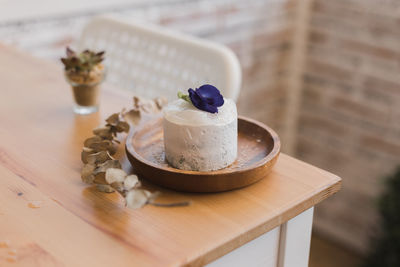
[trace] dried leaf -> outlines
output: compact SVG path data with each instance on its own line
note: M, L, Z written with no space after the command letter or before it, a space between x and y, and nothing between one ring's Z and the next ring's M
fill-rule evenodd
M114 159L113 160L109 160L100 165L97 166L96 170L100 171L104 171L104 172L109 168L117 168L121 169L121 165L119 161Z
M135 189L128 192L125 198L126 202L126 204L129 208L136 209L140 208L147 204L148 200L151 196L151 194L149 191L141 189Z
M110 155L114 155L117 151L118 147L118 145L115 145L113 142L112 145L110 149L109 148L108 152Z
M93 149L87 147L83 147L83 151L85 152L92 153L94 152Z
M101 191L99 192L112 193L116 191L109 185L101 184L97 184L96 186L97 190Z
M119 144L121 143L119 140L115 139L113 139L112 142Z
M156 103L152 100L147 99L134 96L134 107L137 109L146 113L155 113L159 112L159 110Z
M129 124L126 122L120 120L120 118L119 113L115 113L106 119L107 124L106 127L109 127L111 132L116 136L116 133L124 132L128 132L129 130Z
M103 127L97 128L93 130L93 134L100 137L104 139L111 140L112 140L114 136L113 135L111 131L111 127L110 126L107 126Z
M111 184L111 187L115 189L117 191L122 193L124 191L124 187L122 182L115 182Z
M97 184L101 184L106 185L108 184L105 179L105 172L98 172L94 174L94 178L93 183Z
M119 168L109 168L106 170L105 179L108 184L112 184L113 183L118 182L122 183L127 175L124 170L123 170Z
M139 111L140 109L141 104L141 100L142 98L135 96L133 98L133 107L134 109Z
M82 169L81 174L82 181L89 184L92 184L94 179L94 175L93 174L96 167L92 164L85 164Z
M89 148L93 149L93 151L97 153L97 152L104 151L109 151L111 155L112 154L111 152L115 150L114 146L112 142L108 140L102 140L104 141L92 143Z
M88 163L88 158L91 154L96 153L93 150L93 149L88 148L84 147L81 153L81 161L86 164Z
M140 183L138 178L137 175L130 175L126 177L123 183L124 184L124 188L127 192L128 191L136 187L140 186Z
M86 157L87 163L96 165L101 164L107 161L108 160L113 160L112 156L107 152L109 151L101 151L96 153L90 154L87 156Z
M111 125L114 126L116 126L119 122L120 121L119 118L119 113L115 113L113 114L106 119L106 122Z
M84 143L84 147L85 147L89 148L93 143L97 143L102 141L103 139L99 136L95 136L91 137L85 140Z
M138 110L132 109L126 112L123 112L123 117L125 121L132 125L137 125L139 122L141 117L140 115L140 111Z
M129 132L129 129L130 127L128 123L123 121L120 121L116 126L117 131L120 132L127 132L125 133Z
M102 164L97 166L93 172L94 178L94 183L103 184L108 184L106 180L105 179L106 170L110 168L121 168L121 165L119 161L117 160L108 160Z
M159 97L151 100L135 96L134 97L134 109L140 111L142 111L146 113L156 113L160 112L163 106L167 103L167 99L162 97Z

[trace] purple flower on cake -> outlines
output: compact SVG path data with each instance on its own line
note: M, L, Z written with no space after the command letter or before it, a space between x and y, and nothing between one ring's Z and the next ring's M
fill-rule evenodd
M190 102L197 108L204 111L212 113L218 113L218 108L224 104L224 99L219 90L214 86L207 84L205 84L194 90L192 88L188 89L189 95L185 95L180 92L178 93L178 97Z

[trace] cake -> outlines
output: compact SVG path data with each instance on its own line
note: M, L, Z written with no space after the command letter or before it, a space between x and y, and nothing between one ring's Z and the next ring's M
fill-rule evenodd
M235 102L230 99L221 99L223 104L215 110L211 107L211 111L207 111L199 109L199 103L195 101L196 107L189 97L180 95L182 99L178 99L172 102L165 107L163 113L163 123L165 154L167 162L173 167L184 170L201 171L213 171L227 167L235 161L237 154L237 111Z

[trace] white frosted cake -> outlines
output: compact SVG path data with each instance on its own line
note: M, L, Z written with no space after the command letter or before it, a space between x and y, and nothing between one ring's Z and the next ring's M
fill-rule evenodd
M238 136L237 123L237 112L236 105L233 100L228 99L224 99L222 106L218 108L218 113L211 113L198 109L190 102L180 99L170 103L164 110L164 118L163 123L165 154L167 162L174 167L185 170L202 171L211 171L221 169L226 167L234 162L237 156L237 140Z

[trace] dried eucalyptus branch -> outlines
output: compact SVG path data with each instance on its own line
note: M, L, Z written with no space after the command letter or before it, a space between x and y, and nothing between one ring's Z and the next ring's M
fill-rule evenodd
M158 196L159 192L151 193L151 192L140 188L141 184L137 176L134 174L129 175L123 170L119 161L112 157L116 152L119 142L116 138L119 133L128 133L131 125L133 126L138 124L141 117L141 113L159 113L167 101L163 98L158 98L150 100L134 97L134 106L131 110L113 114L106 119L106 125L93 130L93 136L85 140L83 149L81 153L81 159L84 164L81 174L82 181L88 184L95 184L97 189L102 192L111 193L116 191L124 197L126 206L135 209L140 208L147 204L155 206L168 207L187 206L191 202L165 203L159 203L153 201Z

